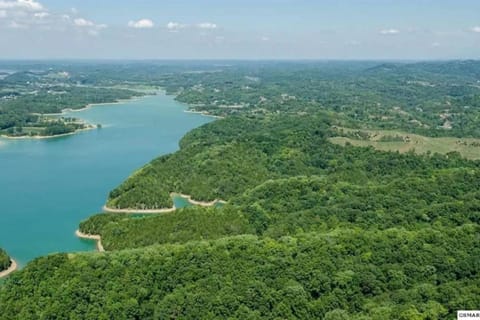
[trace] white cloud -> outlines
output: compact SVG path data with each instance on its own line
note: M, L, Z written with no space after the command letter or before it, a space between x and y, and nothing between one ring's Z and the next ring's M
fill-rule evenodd
M166 26L166 27L169 31L174 32L179 31L179 30L187 27L187 25L176 22L169 22Z
M268 41L271 39L267 36L262 36L260 39L263 41Z
M32 11L39 11L43 10L43 7L40 3L33 0L20 0L12 1L0 0L0 9L20 9Z
M13 29L26 29L34 25L41 25L43 29L44 26L53 22L46 19L50 14L47 9L44 8L42 4L34 0L0 0L0 17L6 20L1 24L4 26Z
M107 28L107 25L94 22L78 16L76 9L70 9L66 12L62 12L56 13L49 10L36 0L0 0L0 27L4 27L12 29L25 29L40 30L44 31L49 30L55 30L68 33L74 31L97 36L103 29Z
M476 33L480 33L480 26L475 26L471 28L471 31Z
M92 36L97 36L99 35L99 31L108 27L106 24L97 24L92 21L84 19L85 18L77 18L73 20L73 24L80 30L83 30L88 34Z
M130 21L128 22L128 26L132 28L142 29L149 28L153 28L154 26L154 24L152 20L148 19L141 19L137 21Z
M171 22L167 23L166 28L171 32L177 32L181 30L181 29L190 28L197 28L203 30L214 30L218 28L217 24L209 22L205 22L196 24L190 24L192 25L187 24L183 24L178 22ZM204 33L201 34L205 35Z
M34 17L37 18L41 18L39 19L45 18L51 15L47 12L36 12L38 13L34 13Z
M217 25L215 23L205 22L203 23L201 23L197 24L197 27L201 29L212 30L217 28Z
M433 47L439 47L442 45L438 42L434 42L430 45Z
M74 19L74 25L80 27L92 27L96 25L91 21L87 20L83 18L78 18Z
M397 29L389 28L391 29L386 29L380 30L379 34L380 33L382 35L395 35L400 33L401 32Z
M26 28L33 23L31 18L39 18L38 14L43 15L48 14L44 7L40 3L33 0L0 0L0 18L11 18L3 25L13 28L17 29L22 28Z

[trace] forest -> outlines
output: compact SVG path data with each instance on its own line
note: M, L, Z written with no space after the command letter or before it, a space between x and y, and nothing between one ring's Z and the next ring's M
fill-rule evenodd
M456 228L410 231L400 228L366 231L356 228L342 228L323 233L304 233L293 237L285 236L277 240L249 235L222 238L217 240L188 242L181 245L170 244L139 249L116 251L104 254L59 254L37 259L20 272L13 275L0 290L0 308L3 318L38 319L311 319L402 319L452 319L456 309L475 308L480 302L478 268L479 246L478 225L468 224Z
M466 159L457 152L438 153L388 152L350 144L340 145L331 142L339 127L359 129L398 129L431 137L479 137L477 113L479 100L480 63L472 60L413 64L373 62L240 62L221 67L217 64L198 63L190 65L160 64L114 67L70 66L72 81L94 86L118 86L127 74L129 86L149 85L161 87L191 108L225 117L192 130L181 139L178 152L159 157L136 171L108 195L107 205L112 208L128 208L138 210L136 214L102 213L93 215L79 224L80 231L101 236L106 253L59 253L35 259L22 270L11 275L0 287L0 318L41 319L240 319L411 320L454 319L457 310L477 309L480 304L480 162ZM172 206L171 192L186 194L199 201L226 200L222 207L190 207L163 214L142 214L141 209L168 208ZM448 120L452 128L443 126Z
M187 134L181 142L181 150L167 158L178 157L176 162L184 170L189 163L198 176L206 175L196 163L196 157L179 157L187 148L196 148L198 155L207 150L218 150L206 158L222 166L232 162L226 154L219 152L224 144L247 143L243 156L263 154L264 162L241 160L237 162L257 164L241 172L230 165L237 180L243 178L236 190L223 193L213 192L210 197L224 196L229 203L221 208L194 207L156 215L101 214L93 216L80 224L81 232L101 235L107 254L59 254L38 259L10 278L0 292L0 308L6 313L21 309L25 318L46 318L56 315L68 319L86 319L90 317L130 319L183 318L280 319L441 319L452 317L459 308L474 308L478 301L478 229L480 201L478 163L461 158L458 154L424 156L376 151L372 148L342 147L327 142L330 118L293 115L261 118L231 117L208 124ZM167 184L169 174L175 177L179 173L161 161L156 160L130 178L131 183L147 191L141 181L153 174L143 174L143 170L152 170ZM233 190L218 177L214 176L218 190ZM257 170L271 174L260 181ZM177 177L177 186L182 186L182 177ZM194 194L202 200L209 194ZM152 196L158 186L152 183ZM244 177L246 171L256 179ZM193 185L192 190L204 190ZM52 301L45 306L40 301Z
M233 197L268 180L303 175L318 175L327 176L333 180L340 180L363 185L369 182L376 185L390 182L394 179L404 179L409 176L424 178L437 169L465 167L474 169L478 167L478 163L465 160L455 153L443 156L439 154L420 156L375 151L371 148L342 147L330 143L327 138L333 134L330 128L337 120L319 113L315 115L276 115L250 118L245 116L231 116L191 131L180 142L180 150L173 154L160 157L143 167L110 193L110 198L107 204L111 207L140 209L167 208L172 206L170 192L177 192L191 195L194 199L209 200L220 199L229 201Z

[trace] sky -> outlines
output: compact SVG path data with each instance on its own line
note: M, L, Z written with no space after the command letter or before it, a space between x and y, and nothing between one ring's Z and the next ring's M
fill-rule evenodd
M480 0L0 0L0 59L275 59L404 60L480 59Z

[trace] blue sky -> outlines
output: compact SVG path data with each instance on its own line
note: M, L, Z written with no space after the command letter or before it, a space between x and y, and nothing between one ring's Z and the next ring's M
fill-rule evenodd
M17 59L35 58L48 59L68 58L141 59L445 59L480 58L480 0L251 0L155 0L0 0L0 58Z

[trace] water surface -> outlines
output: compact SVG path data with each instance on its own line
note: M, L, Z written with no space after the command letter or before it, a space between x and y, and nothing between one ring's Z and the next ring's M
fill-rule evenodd
M185 106L174 101L172 97L161 94L119 104L98 106L79 112L72 112L67 115L82 118L93 124L101 123L103 128L84 132L71 136L39 140L0 140L0 246L4 249L23 266L33 258L50 253L94 250L94 245L89 241L77 239L74 234L79 222L92 214L100 211L110 190L119 184L134 171L157 156L177 150L180 138L188 131L212 120L212 118L184 112Z

